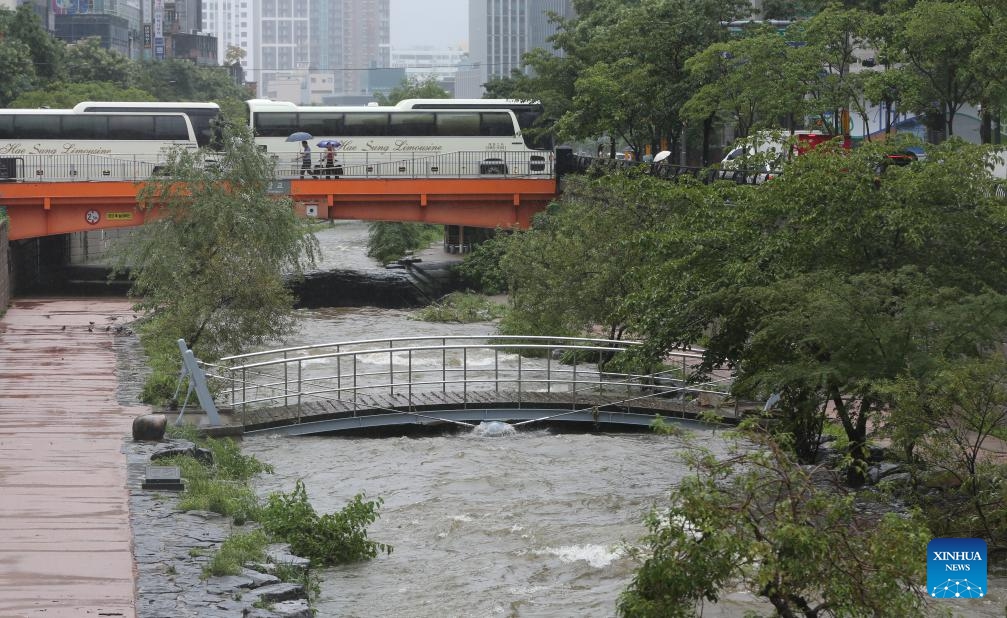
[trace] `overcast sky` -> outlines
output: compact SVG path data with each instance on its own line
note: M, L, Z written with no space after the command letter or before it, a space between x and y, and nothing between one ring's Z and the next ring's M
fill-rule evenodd
M464 44L467 50L468 28L468 0L390 0L391 32L391 45L396 48L403 48L419 46L450 47L458 47Z

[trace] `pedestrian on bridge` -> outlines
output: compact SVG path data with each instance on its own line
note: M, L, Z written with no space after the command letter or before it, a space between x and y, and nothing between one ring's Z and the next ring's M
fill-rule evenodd
M307 141L302 141L301 167L300 176L301 180L305 178L305 173L311 174L312 162L312 151Z

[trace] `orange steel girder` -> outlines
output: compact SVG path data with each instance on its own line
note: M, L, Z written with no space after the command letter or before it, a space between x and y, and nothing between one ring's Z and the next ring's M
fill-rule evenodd
M318 218L423 222L427 223L490 228L503 227L528 227L534 214L544 209L557 195L556 178L402 179L368 179L358 178L312 179L275 183L296 202L298 212L303 215L306 206L314 206ZM105 182L53 183L0 183L0 207L6 207L10 222L9 239L14 240L74 232L137 226L156 216L156 212L147 212L137 207L136 196L142 185L137 182Z

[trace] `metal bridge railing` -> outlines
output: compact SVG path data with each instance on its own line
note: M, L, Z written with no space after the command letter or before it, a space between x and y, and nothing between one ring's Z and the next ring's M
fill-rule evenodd
M305 174L305 178L406 178L415 179L438 178L510 178L517 177L550 178L554 175L554 157L551 151L502 152L498 151L464 151L440 154L403 153L399 156L373 153L339 153L336 169L326 169L314 156L311 171ZM146 181L166 169L167 153L144 154L30 154L0 155L0 182L29 182ZM295 179L301 177L301 159L283 158L273 155L276 179ZM219 164L215 153L207 152L205 162L208 167Z
M371 153L338 152L333 168L327 168L317 155L313 157L311 170L305 173L305 178L383 178L534 177L551 178L554 172L554 158L552 151L461 151L441 154L409 153L391 157L387 154ZM300 178L302 172L300 155L284 159L274 156L276 174L279 179Z
M724 376L699 385L688 380L702 355L687 351L670 354L661 372L643 375L598 370L598 360L639 346L639 342L586 338L482 336L437 337L431 336L319 344L281 349L224 358L218 364L202 364L222 405L241 413L258 408L297 407L310 402L340 401L350 405L353 413L374 405L361 403L361 397L377 394L395 399L397 406L423 405L422 394L438 392L459 394L464 407L480 392L505 393L520 408L530 393L568 393L570 406L587 405L590 396L613 396L626 403L660 397L685 397L705 394L727 396L732 378Z

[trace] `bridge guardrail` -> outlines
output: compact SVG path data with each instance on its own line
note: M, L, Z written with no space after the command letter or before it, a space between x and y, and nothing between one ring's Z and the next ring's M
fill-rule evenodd
M485 151L462 151L442 154L406 153L395 157L374 153L339 153L337 168L329 170L316 162L305 178L501 178L525 177L538 178L552 178L554 173L554 154L550 151ZM19 154L15 156L0 156L0 182L36 182L145 181L156 175L166 164L166 156L162 153L147 154L67 155ZM301 160L285 160L273 155L276 179L297 179L301 177ZM206 152L206 165L216 165L216 153Z
M400 397L408 407L419 404L424 393L449 392L460 394L463 406L478 392L493 391L517 398L519 408L530 393L568 393L573 407L595 395L616 396L626 403L657 397L728 397L731 380L728 374L698 385L688 379L702 355L687 350L670 355L663 371L645 375L598 370L597 359L641 345L637 342L584 338L466 336L462 337L424 337L368 340L295 347L224 358L216 365L203 365L224 404L241 414L259 407L297 407L310 402L339 401L352 403L353 414L369 405L357 403L369 393Z

